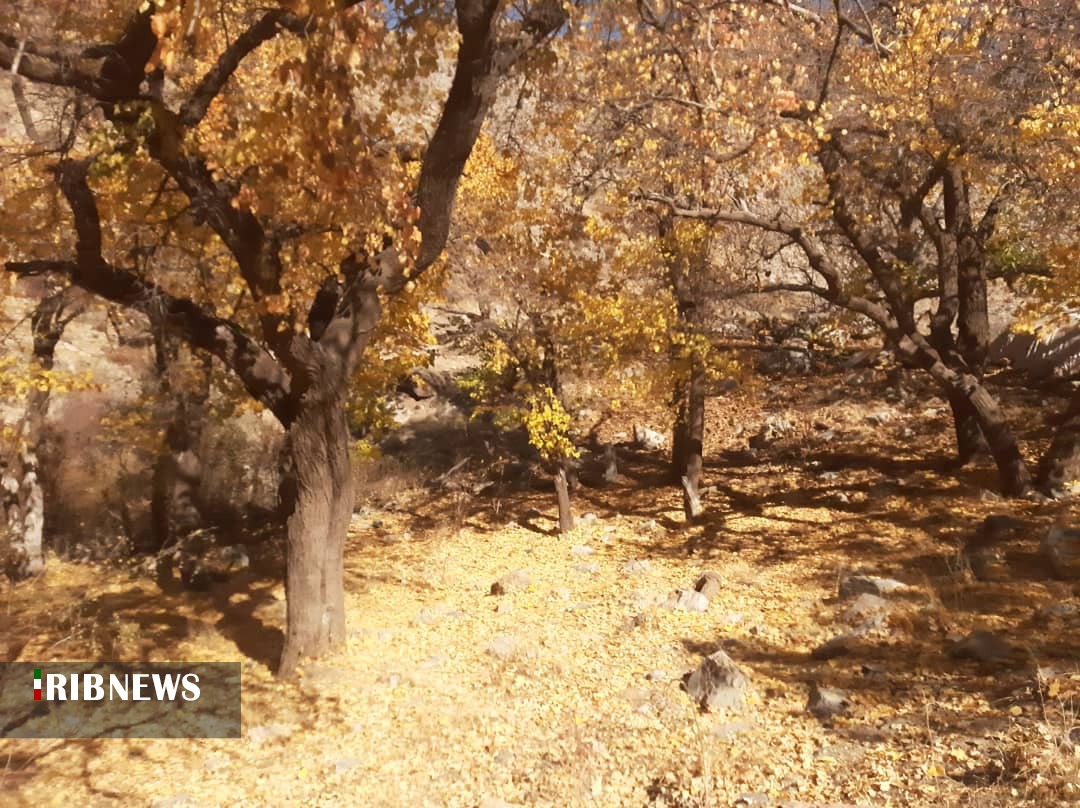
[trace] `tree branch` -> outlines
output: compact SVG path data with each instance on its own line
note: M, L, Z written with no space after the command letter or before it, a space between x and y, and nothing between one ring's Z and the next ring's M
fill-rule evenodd
M60 187L72 212L76 234L76 260L41 260L5 263L5 270L21 276L48 274L59 275L91 293L166 323L171 330L194 347L207 351L217 357L236 373L250 394L265 405L287 426L295 414L289 398L289 378L274 358L236 324L210 314L191 300L174 296L158 285L144 280L134 272L116 267L103 259L100 220L95 199L86 179L88 165L87 161L62 161L57 169Z

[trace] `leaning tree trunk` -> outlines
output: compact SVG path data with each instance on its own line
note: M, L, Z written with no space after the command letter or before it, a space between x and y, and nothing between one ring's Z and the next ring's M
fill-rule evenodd
M286 438L295 482L294 506L287 524L287 629L278 674L285 676L293 673L300 658L317 657L341 646L345 638L344 581L344 545L353 509L353 485L349 454L350 439L343 402L337 395L306 405L289 428Z
M964 399L973 411L997 467L1003 493L1009 496L1022 496L1030 492L1032 485L1031 475L1020 451L1015 435L1009 426L997 401L980 380L972 374L948 367L934 351L925 345L916 347L906 337L900 349L919 361L950 398Z
M1037 477L1039 488L1044 494L1054 497L1065 496L1069 491L1069 486L1080 484L1080 392L1074 394L1073 400L1069 408L1060 418L1054 419L1058 425L1052 442L1040 461Z

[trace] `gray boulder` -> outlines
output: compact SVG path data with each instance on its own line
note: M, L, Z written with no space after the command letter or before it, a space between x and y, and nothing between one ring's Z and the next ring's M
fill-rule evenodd
M850 708L851 703L846 694L842 690L811 684L806 710L813 715L820 721L827 722L836 716L845 712Z
M864 593L884 597L903 592L909 589L908 585L895 579L879 577L861 574L852 574L842 578L839 585L839 596L842 600L856 597Z
M686 676L684 683L684 687L689 697L703 709L709 711L717 709L737 707L744 704L749 681L747 675L741 670L727 653L719 650L704 659L696 670Z
M1080 529L1066 527L1059 519L1050 529L1041 544L1040 552L1055 575L1060 578L1073 580L1080 579Z

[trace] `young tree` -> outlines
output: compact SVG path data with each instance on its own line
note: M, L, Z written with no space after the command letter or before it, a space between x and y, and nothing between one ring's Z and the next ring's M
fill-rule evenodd
M134 15L120 3L103 4L94 28L75 15L70 29L53 32L16 27L0 33L0 66L32 82L62 88L88 105L64 152L24 163L22 180L30 187L51 172L70 212L75 239L60 238L53 256L5 232L4 265L13 275L57 275L98 296L154 316L180 339L220 360L285 427L294 482L287 536L287 631L278 673L290 674L302 658L327 652L344 641L343 548L353 503L345 407L349 385L382 313L384 299L403 290L438 259L446 241L457 182L496 94L499 79L565 22L561 4L546 0L508 11L498 0L458 0L453 4L457 43L452 82L426 148L400 136L423 128L406 122L431 95L416 78L436 71L441 53L443 5L408 2L397 6L320 2L266 9L258 4L198 4L170 0L144 3ZM200 295L198 285L154 277L154 262L132 262L134 221L158 243L187 239L214 244L220 254L213 295ZM230 315L221 300L242 292L249 305ZM119 31L103 46L91 32L111 24Z

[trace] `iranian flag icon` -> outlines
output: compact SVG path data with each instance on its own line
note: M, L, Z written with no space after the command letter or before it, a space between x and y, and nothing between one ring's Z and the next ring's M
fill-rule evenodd
M34 669L34 700L38 701L42 700L42 682L41 669Z

